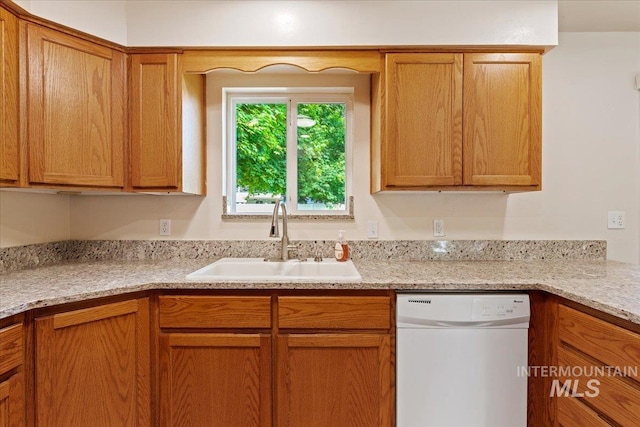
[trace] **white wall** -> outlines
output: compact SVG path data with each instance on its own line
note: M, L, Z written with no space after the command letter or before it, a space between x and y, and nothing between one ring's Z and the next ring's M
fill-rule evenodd
M14 2L34 15L62 24L123 45L127 45L127 18L126 1L120 0L19 0Z
M69 196L61 195L27 193L7 191L0 191L0 247L6 247L65 240L70 239L70 207Z
M219 46L223 47L322 46L459 45L522 45L553 46L557 44L557 0L552 0L440 0L418 1L396 0L344 0L338 1L316 0L299 1L273 0L188 0L174 1L152 0L17 0L18 4L34 14L113 41L131 46Z

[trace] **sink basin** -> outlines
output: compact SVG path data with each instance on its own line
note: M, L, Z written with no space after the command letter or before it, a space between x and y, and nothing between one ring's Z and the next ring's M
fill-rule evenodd
M311 258L304 260L289 260L285 262L265 261L261 258L223 258L186 276L187 280L196 281L319 281L323 282L346 281L354 281L362 279L360 275L352 261L339 262L332 258L324 258L322 262L316 262Z

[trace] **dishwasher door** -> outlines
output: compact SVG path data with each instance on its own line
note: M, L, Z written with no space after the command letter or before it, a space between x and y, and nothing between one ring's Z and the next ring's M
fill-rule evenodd
M525 371L528 359L528 336L529 304L528 295L512 294L399 294L397 304L397 427L525 427L527 423L527 379Z

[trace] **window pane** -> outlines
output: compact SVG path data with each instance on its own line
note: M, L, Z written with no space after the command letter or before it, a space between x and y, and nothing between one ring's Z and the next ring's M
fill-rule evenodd
M286 104L268 103L237 103L236 111L236 212L270 212L273 206L274 199L286 193L286 128L287 108Z
M346 105L342 103L300 103L297 110L298 175L298 210L345 210L345 179L346 175L345 160L345 117Z

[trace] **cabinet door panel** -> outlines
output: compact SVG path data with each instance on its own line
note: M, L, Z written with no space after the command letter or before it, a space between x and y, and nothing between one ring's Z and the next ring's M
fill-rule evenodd
M24 390L23 375L20 371L5 381L0 382L0 427L21 427L25 425L24 400Z
M478 54L464 54L464 184L482 186L536 186L540 184L541 166L541 60L539 54Z
M167 188L174 189L180 187L181 158L181 145L178 132L180 115L178 76L178 54L139 54L131 56L130 88L131 158L131 176L133 188Z
M391 425L392 404L391 385L390 339L389 335L365 334L313 334L309 335L279 335L278 340L278 360L277 411L278 427L314 427L341 426L378 427Z
M19 109L18 105L19 97L19 85L18 78L19 74L18 47L18 19L4 9L0 8L0 53L0 86L3 90L0 94L0 185L17 185L19 180L19 137L18 133L19 117Z
M32 183L105 187L123 187L124 123L124 78L125 56L120 52L34 25L28 25L28 39L29 68L28 81L28 106L29 176Z
M37 424L43 426L69 426L73 425L116 426L150 425L150 367L149 311L147 298L117 303L36 319L36 390Z
M387 166L386 185L401 187L421 186L458 185L462 184L462 54L421 54L386 54L386 94L387 98L385 150L383 164Z
M240 334L173 333L160 335L161 357L160 400L161 426L202 426L267 427L271 425L271 337L265 334Z

